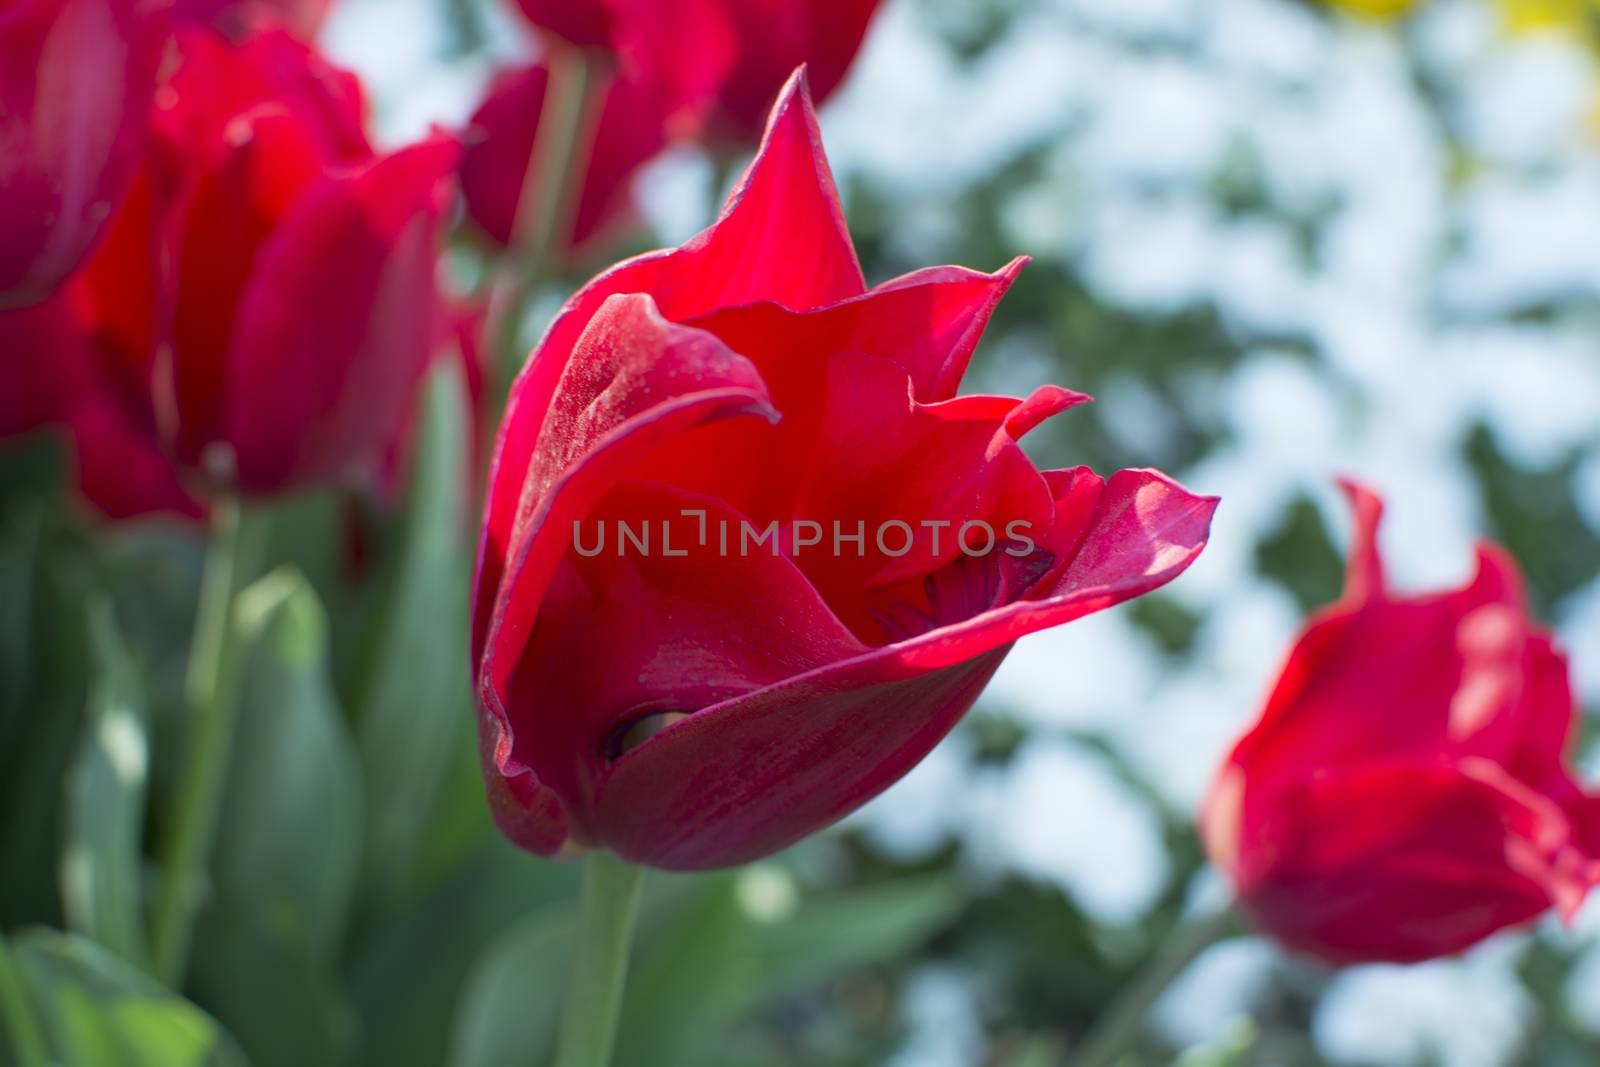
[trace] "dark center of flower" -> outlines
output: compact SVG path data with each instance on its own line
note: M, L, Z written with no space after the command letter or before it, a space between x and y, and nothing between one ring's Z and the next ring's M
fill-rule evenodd
M667 727L690 716L694 712L679 710L656 709L625 720L612 731L603 748L605 758L613 761L637 747Z

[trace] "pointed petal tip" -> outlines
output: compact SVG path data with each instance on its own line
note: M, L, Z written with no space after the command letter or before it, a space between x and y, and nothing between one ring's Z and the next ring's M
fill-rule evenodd
M1475 563L1474 586L1488 586L1495 596L1514 607L1520 613L1526 613L1528 606L1526 586L1521 567L1515 556L1504 546L1492 540L1480 539L1474 546Z
M1091 402L1093 398L1086 394L1048 384L1037 388L1008 415L1004 424L1004 430L1014 440L1020 439L1047 420L1071 408Z
M1348 500L1353 513L1354 526L1346 568L1344 599L1358 602L1381 597L1385 587L1384 568L1377 544L1378 533L1384 510L1384 500L1377 491L1358 479L1341 475L1334 480Z

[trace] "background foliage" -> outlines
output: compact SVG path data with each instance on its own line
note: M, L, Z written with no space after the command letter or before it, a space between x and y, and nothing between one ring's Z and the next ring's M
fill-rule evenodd
M1592 29L1585 4L1350 4L1364 16L1286 0L890 0L824 129L872 281L936 261L993 269L1020 251L1036 257L1000 310L979 357L975 387L1017 392L1049 379L1099 397L1029 444L1050 465L1157 466L1225 499L1212 548L1171 590L1021 644L981 707L924 767L843 827L749 870L695 877L650 874L618 1057L621 1065L1041 1066L1054 1063L1188 910L1221 896L1190 831L1193 807L1228 739L1251 715L1302 613L1336 594L1346 527L1329 475L1360 473L1392 498L1387 544L1402 586L1459 581L1475 535L1502 539L1527 567L1538 612L1563 634L1592 712L1600 700L1600 180ZM246 693L187 1000L144 979L141 924L170 766L202 549L194 531L150 524L99 528L57 491L61 458L42 440L9 444L0 455L0 918L11 962L0 976L31 991L51 1045L72 1050L72 1064L381 1064L387 1067L532 1063L551 1039L572 923L575 870L518 854L489 827L476 766L462 624L473 534L463 506L470 454L461 381L441 369L425 397L423 432L399 509L326 495L269 514L262 575L244 600ZM1330 973L1241 935L1208 952L1157 1008L1144 1064L1573 1066L1592 1062L1600 1021L1600 915L1496 939L1458 962ZM465 116L491 62L529 48L498 9L476 0L342 0L324 43L374 85L380 126L394 136ZM647 172L635 249L681 239L706 222L727 168L682 151ZM527 325L531 337L589 263L556 282Z

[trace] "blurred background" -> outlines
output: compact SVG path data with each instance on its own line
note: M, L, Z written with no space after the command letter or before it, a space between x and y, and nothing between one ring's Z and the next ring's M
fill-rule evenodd
M996 314L965 390L1021 394L1049 380L1097 397L1028 440L1044 465L1155 466L1224 501L1209 550L1181 581L1140 601L1022 641L973 715L911 776L837 829L751 869L694 878L651 873L617 1061L630 1067L1048 1067L1189 913L1224 898L1192 834L1193 812L1223 751L1255 713L1304 614L1337 595L1349 522L1330 478L1358 474L1389 497L1384 542L1396 586L1415 591L1463 581L1475 538L1502 540L1526 568L1536 611L1565 641L1589 712L1600 706L1600 9L1583 0L1015 0L887 0L844 87L822 111L822 127L870 282L936 262L995 269L1019 252L1035 258ZM426 506L462 492L443 460L412 471L407 514L369 553L390 576L383 595L349 591L346 505L308 498L274 525L274 558L295 560L328 609L289 579L256 597L269 650L254 686L301 709L284 721L246 714L222 826L224 888L202 918L194 994L257 1063L470 1066L524 1062L555 1024L577 871L519 854L489 827L476 762L464 649L441 637L423 688L384 686L383 648L361 647L362 621L385 616L455 635L470 539ZM1208 949L1155 1008L1138 1063L1194 1067L1580 1067L1600 1048L1600 902L1575 921L1497 937L1457 961L1330 970L1243 935ZM30 479L11 482L1 539L9 693L36 713L0 750L2 922L61 922L54 889L62 824L92 834L96 800L74 756L85 693L113 701L132 661L147 669L155 736L178 691L201 546L186 532L137 523L94 541ZM494 66L534 54L528 32L491 0L339 0L319 40L368 83L381 140L395 144L468 119ZM638 225L602 257L681 241L711 220L727 171L686 147L640 174ZM130 648L95 645L96 676L78 677L72 650L88 640L58 604L109 587ZM533 337L583 273L549 284L526 326ZM350 670L379 677L348 717L337 712ZM448 438L449 404L436 403L432 432Z

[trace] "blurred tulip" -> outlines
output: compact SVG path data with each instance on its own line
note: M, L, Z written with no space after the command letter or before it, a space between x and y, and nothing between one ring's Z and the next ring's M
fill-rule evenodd
M90 338L75 315L71 299L64 295L34 306L0 313L0 373L12 387L0 394L0 439L45 428L60 435L69 449L75 480L84 499L104 517L121 520L159 512L199 519L203 508L180 484L177 475L158 445L129 414L99 374Z
M733 66L739 44L726 0L677 0L671 4L645 0L516 0L518 8L533 24L571 45L608 56L619 77L650 97L654 111L679 125L700 119Z
M591 48L604 48L611 42L614 22L612 8L622 5L625 0L515 0L516 6L530 22L577 46Z
M1562 762L1573 737L1574 708L1565 659L1529 616L1516 563L1497 545L1480 546L1476 578L1456 591L1402 598L1388 591L1376 542L1382 504L1370 490L1347 484L1357 519L1344 597L1318 614L1299 637L1260 718L1227 758L1200 821L1212 860L1234 880L1243 909L1265 930L1289 946L1335 962L1422 960L1461 951L1492 933L1556 907L1570 916L1600 874L1600 802L1581 791Z
M802 75L779 98L760 151L714 225L679 248L630 259L593 279L569 301L515 383L491 465L476 581L473 636L484 768L496 822L519 845L544 855L592 845L656 867L701 868L740 863L771 853L844 816L908 771L965 714L1015 639L1142 594L1176 577L1202 550L1214 505L1151 471L1036 470L1016 438L1086 397L1046 385L1027 399L955 395L970 355L1021 261L993 275L939 266L867 290L843 218ZM574 533L623 522L654 532L656 552L582 551ZM854 529L865 531L859 548L805 550L795 524ZM753 552L717 545L720 523L780 530ZM1005 530L1003 542L973 554L965 524Z
M327 16L333 0L176 0L175 11L180 19L208 24L232 33L241 33L278 24L306 41L315 36Z
M669 6L649 0L590 0L576 3L517 0L517 6L531 22L570 45L611 57L610 68L599 75L604 89L596 119L584 128L578 158L587 160L573 219L567 220L562 248L579 248L631 209L630 183L634 173L675 138L706 139L739 149L759 137L770 100L797 67L809 64L808 77L820 100L840 83L862 40L879 0L827 0L817 3L788 0L690 0ZM473 120L461 179L471 215L482 230L502 247L511 243L553 77L550 66L543 63L497 76Z
M465 139L460 178L470 218L500 246L510 245L551 77L549 67L539 65L500 73L492 83L488 96L473 117ZM627 215L632 209L630 182L636 170L662 149L666 142L665 120L653 98L627 81L612 80L605 92L591 136L591 147L565 245L579 248Z
M106 376L128 408L182 468L199 481L256 495L339 480L376 461L405 412L430 355L435 329L437 235L447 177L458 157L455 144L438 138L383 156L373 154L363 131L359 85L283 31L264 32L232 46L212 30L187 28L179 32L176 67L156 95L151 158L101 250L72 291Z
M717 91L716 105L710 120L713 137L740 145L754 140L761 132L769 102L796 66L805 65L815 100L825 101L843 81L881 0L731 0L725 4L738 42L735 63Z
M46 300L79 265L101 235L137 167L144 141L146 115L168 32L169 0L16 0L0 7L0 233L0 308L21 306Z

